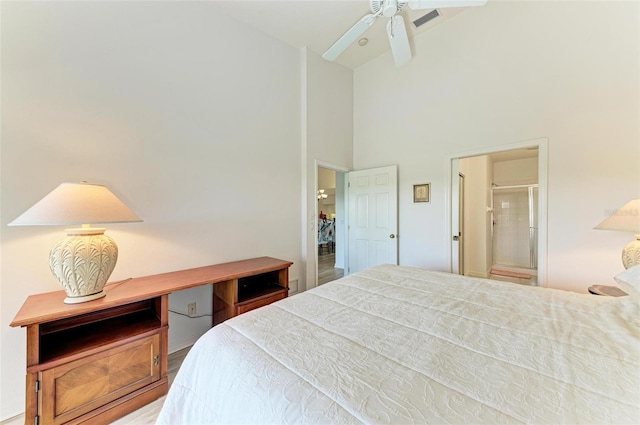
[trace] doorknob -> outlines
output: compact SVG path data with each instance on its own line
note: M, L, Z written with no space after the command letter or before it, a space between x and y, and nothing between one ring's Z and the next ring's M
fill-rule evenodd
M392 240L393 238L394 240L395 236L394 234L390 234L389 236Z
M453 241L459 241L459 237L458 235L454 235L453 237Z

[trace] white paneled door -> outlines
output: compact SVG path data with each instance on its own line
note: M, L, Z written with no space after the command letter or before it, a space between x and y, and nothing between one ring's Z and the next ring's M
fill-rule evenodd
M397 165L357 171L348 173L348 197L349 201L348 224L349 251L348 258L348 273L353 273L380 264L397 264L398 260L397 209Z

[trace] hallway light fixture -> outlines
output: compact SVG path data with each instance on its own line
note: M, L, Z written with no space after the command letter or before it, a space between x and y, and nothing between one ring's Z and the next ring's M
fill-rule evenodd
M617 210L593 229L602 230L610 230L630 232L635 234L636 239L625 246L622 252L622 259L624 267L627 269L635 265L640 264L640 199L633 199Z
M64 303L74 304L98 299L106 295L103 289L116 264L118 251L115 241L104 233L105 229L89 226L94 223L111 223L138 222L143 221L109 190L105 186L81 183L63 183L9 224L9 226L54 225L82 225L82 227L67 229L67 236L52 248L49 261L50 269L67 294Z

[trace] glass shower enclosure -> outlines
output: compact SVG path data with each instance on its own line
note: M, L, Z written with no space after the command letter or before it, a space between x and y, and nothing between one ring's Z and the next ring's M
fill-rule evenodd
M538 184L530 185L494 186L492 190L493 207L492 246L493 261L494 265L531 270L537 270L538 244Z

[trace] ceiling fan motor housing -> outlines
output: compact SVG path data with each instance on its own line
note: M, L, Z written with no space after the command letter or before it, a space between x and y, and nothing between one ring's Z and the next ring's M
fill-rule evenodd
M403 8L408 1L388 0L370 0L370 8L373 14L378 14L382 9L382 15L389 18L393 16Z

